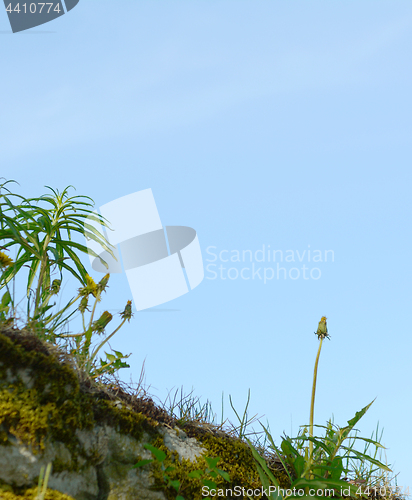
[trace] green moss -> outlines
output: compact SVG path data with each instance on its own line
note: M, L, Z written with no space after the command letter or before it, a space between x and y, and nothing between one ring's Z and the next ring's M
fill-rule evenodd
M194 463L188 460L180 461L176 452L171 452L164 444L163 439L156 431L157 423L147 417L126 408L118 408L109 400L99 397L94 393L82 390L76 372L68 365L39 349L30 349L0 333L0 445L7 444L10 434L32 446L33 450L42 451L48 439L62 443L70 450L71 458L68 462L56 458L53 463L53 472L80 471L79 457L86 458L87 467L98 462L99 456L94 457L93 452L86 457L76 436L76 430L92 430L98 425L108 425L120 432L140 440L144 431L149 434L152 444L166 453L165 467L175 467L169 473L170 479L180 482L180 494L186 499L201 500L203 482L199 479L188 477L188 473L197 470L206 470L207 464L202 456ZM195 437L207 451L207 457L221 457L218 467L230 475L230 483L220 477L207 479L215 481L218 488L233 488L237 486L254 489L261 487L254 460L248 446L243 441L198 432L193 427L189 435ZM156 487L164 492L168 500L175 500L177 493L175 489L166 486L161 465L155 461L151 466ZM273 471L282 487L290 486L286 474ZM45 497L51 500L63 500L67 497ZM20 498L16 496L9 499Z
M223 466L219 467L229 473L232 487L238 485L253 488L258 488L261 484L259 480L254 459L248 446L240 440L229 439L212 435L205 435L202 440L202 444L208 451L208 455L212 457L221 457Z
M0 378L3 382L2 396L0 406L0 423L2 427L25 443L31 445L34 452L44 449L44 442L46 437L62 442L68 447L75 460L78 452L78 441L75 435L76 429L91 429L94 422L92 401L80 392L79 381L74 371L67 365L62 364L53 356L36 351L25 350L22 346L17 343L12 342L8 336L0 334ZM4 431L1 437L4 445L5 437ZM13 382L4 384L5 380Z
M37 496L37 488L32 488L27 490L21 494L16 494L10 491L0 491L0 498L3 500L36 500ZM67 495L57 491L49 489L47 489L45 493L44 500L74 500L73 497Z
M129 435L138 440L140 439L144 431L153 434L157 425L157 424L140 413L136 413L126 408L119 408L114 406L110 401L100 400L94 404L94 416L96 423L106 423L114 428L119 432Z
M195 470L205 470L207 466L206 461L200 456L195 463L184 459L180 461L177 452L171 452L164 444L163 438L159 436L152 442L153 446L165 452L167 457L162 465L165 468L171 466L175 468L167 473L171 480L180 482L180 489L178 493L173 487L167 487L166 483L164 479L164 474L160 463L155 460L151 465L151 469L154 482L154 488L163 491L168 500L174 500L178 494L182 495L185 499L200 500L202 497L201 493L202 483L200 479L193 478L189 478L188 474Z
M206 457L217 457L221 459L217 467L230 475L230 482L225 481L221 476L214 478L208 475L203 478L216 482L216 488L226 490L233 489L238 486L248 489L261 489L261 483L256 468L255 462L248 446L240 440L227 437L218 437L212 434L203 434L197 436L203 447L207 449ZM152 465L152 472L156 488L163 491L168 500L174 500L178 494L186 499L201 500L203 483L201 479L187 477L189 473L195 470L207 470L207 463L203 457L198 457L196 463L184 459L180 461L176 452L172 452L165 446L162 438L158 436L151 444L165 452L167 457L164 462L162 470L161 464L155 461ZM180 481L180 488L178 493L173 487L167 487L163 470L170 466L175 468L167 473L171 481ZM290 487L290 482L286 473L274 470L272 471L282 487ZM255 494L254 498L261 498Z
M96 397L95 393L82 390L76 372L67 364L62 363L54 356L41 349L25 348L24 342L14 341L0 332L0 446L10 444L10 434L31 447L34 453L44 450L46 440L63 443L70 452L71 460L67 462L56 458L53 463L53 471L79 471L79 456L87 458L87 466L94 465L94 458L87 455L81 447L75 431L93 430L96 426L108 424L119 432L139 439L144 431L153 434L157 424L143 415L124 408L116 408L111 401ZM99 458L96 453L96 463Z
M32 389L22 392L11 386L0 391L0 423L7 428L10 433L17 437L22 441L35 447L39 445L42 450L45 447L41 438L43 434L47 433L49 420L56 418L56 408L54 404L49 403L43 406L36 406L37 403L36 392ZM7 444L8 440L7 434L4 430L0 436L0 444Z

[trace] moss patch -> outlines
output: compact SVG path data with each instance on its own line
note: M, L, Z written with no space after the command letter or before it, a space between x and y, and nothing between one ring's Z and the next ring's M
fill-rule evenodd
M63 443L71 453L71 461L67 463L57 459L53 462L53 472L66 470L79 471L79 456L85 457L87 466L98 464L99 457L86 456L76 436L76 431L92 430L99 425L108 425L119 432L139 440L146 431L152 444L166 453L165 467L174 466L168 473L170 480L180 482L179 494L187 500L202 500L202 479L188 477L188 473L197 470L205 471L208 463L200 456L195 463L185 460L180 461L176 452L171 452L164 444L163 439L156 431L159 422L167 423L172 429L175 424L172 418L166 415L149 400L138 403L145 409L144 414L136 409L136 401L132 401L131 397L121 393L121 408L112 404L118 393L113 397L92 385L81 383L77 374L70 364L49 351L47 347L33 335L0 330L0 445L8 444L11 435L32 446L33 451L43 450L47 439ZM233 489L237 486L256 489L261 485L250 449L244 442L191 425L184 431L190 437L195 437L206 450L208 457L221 459L217 467L229 473L230 483L221 477L213 478L209 475L204 478L214 481L218 488ZM174 500L178 494L174 488L167 487L161 465L155 462L150 465L156 488L164 492L168 500ZM290 484L284 471L272 470L283 488ZM17 495L15 490L14 497L3 497L11 500L25 498ZM66 497L50 497L49 500L66 500Z
M24 439L34 440L40 447L46 435L67 445L73 441L73 435L76 430L89 430L100 424L109 424L121 432L139 439L144 429L149 431L155 427L154 423L141 414L137 414L126 408L118 408L107 398L97 391L81 389L77 373L67 364L63 364L52 355L36 351L28 351L21 345L15 343L7 336L0 333L0 380L12 380L12 387L3 388L4 395L8 390L9 394L2 402L1 423L5 422L6 417L13 419L13 415L24 423ZM31 386L27 391L27 384Z
M206 456L213 458L217 457L221 459L217 467L230 475L230 482L225 481L221 476L214 477L207 475L202 478L215 482L216 488L228 492L228 498L231 497L229 489L233 491L233 497L238 490L234 489L237 487L256 490L261 488L261 484L252 454L248 446L240 440L224 436L218 436L200 431L199 436L192 426L190 433L191 437L196 437L203 447L207 449ZM203 483L201 479L187 477L189 473L195 470L207 471L207 463L203 457L199 457L195 463L184 459L180 461L176 452L172 452L165 446L161 437L157 437L151 444L155 447L164 451L167 457L163 463L163 468L156 460L152 465L152 473L155 480L155 487L164 492L167 500L174 500L178 494L186 499L201 500L206 497L202 492ZM281 487L285 488L290 486L290 481L286 473L275 469L271 470L279 482ZM167 487L164 474L164 469L170 466L174 468L166 473L172 481L179 481L180 485L179 492L171 486ZM260 499L261 495L253 495L253 498Z
M106 394L97 387L81 383L76 373L68 362L63 362L33 335L2 330L0 334L0 444L4 446L10 443L10 437L14 436L24 443L31 446L34 453L39 453L44 449L46 440L63 443L71 453L71 463L61 463L56 459L52 469L56 472L64 470L79 470L78 460L81 455L87 459L87 466L94 465L94 457L86 456L75 431L85 431L94 429L97 425L109 425L117 431L131 436L139 440L144 432L152 434L158 424L149 418L124 407L118 409Z
M37 402L36 393L33 389L23 392L19 391L12 386L0 390L0 423L12 434L22 441L33 446L39 445L44 448L41 436L47 433L48 429L49 420L56 418L56 408L54 404L49 403L44 406L36 406ZM8 443L8 437L7 432L3 430L0 434L0 444L4 445Z
M10 491L0 491L0 500L36 500L37 496L37 488L33 488L26 490L23 494L19 495L14 493ZM44 496L44 500L74 500L73 497L67 495L57 491L49 489L48 488Z

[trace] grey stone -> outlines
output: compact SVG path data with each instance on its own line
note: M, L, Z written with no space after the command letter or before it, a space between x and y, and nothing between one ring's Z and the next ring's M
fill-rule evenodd
M188 438L185 432L177 427L171 429L163 426L159 429L159 433L163 435L165 447L166 445L170 451L177 451L180 460L187 459L193 462L197 460L195 459L205 453L206 453L206 449L200 446L195 438Z

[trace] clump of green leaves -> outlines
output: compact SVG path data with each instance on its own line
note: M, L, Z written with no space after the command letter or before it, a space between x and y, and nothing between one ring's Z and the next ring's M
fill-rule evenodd
M355 426L372 404L372 402L361 410L349 421L347 426L341 428L329 421L326 426L316 425L315 427L325 429L325 436L310 436L306 425L296 438L284 436L279 449L275 444L270 432L264 427L270 448L280 459L289 477L291 485L290 494L283 498L287 498L296 496L313 498L313 494L308 496L307 491L332 490L337 497L348 496L355 497L361 493L359 487L344 481L343 478L353 473L353 469L343 465L350 459L356 459L358 463L376 465L379 469L391 472L389 468L373 456L357 451L354 446L354 440L360 440L380 448L384 448L380 443L371 439L349 435ZM264 460L249 441L249 442L263 486L268 489L270 485L280 487ZM313 455L309 454L308 443L313 443ZM299 490L306 491L306 495L298 495ZM273 498L279 498L281 495L271 493ZM348 445L344 444L348 439Z
M103 264L108 266L96 253L84 245L74 241L73 236L78 235L95 241L115 259L112 247L103 235L87 221L94 221L108 228L108 222L93 210L94 204L90 197L82 196L68 197L69 186L62 193L49 187L51 193L37 198L28 198L12 193L7 186L13 181L5 181L0 187L0 289L5 288L5 292L0 300L0 322L13 325L16 320L16 307L14 295L10 289L10 282L22 274L23 269L27 270L26 297L26 316L25 321L27 328L42 339L52 343L63 342L64 346L68 347L80 370L89 377L95 378L105 374L112 374L119 369L128 366L123 360L128 357L117 351L107 353L104 360L97 361L96 357L99 351L132 315L130 300L121 314L121 324L92 350L93 337L102 335L113 318L107 310L97 319L95 318L96 306L107 286L109 278L108 274L96 285L79 259L78 253L90 254L95 257L99 257ZM71 274L81 285L76 296L61 308L55 307L61 291L65 272ZM74 315L80 313L82 317L83 332L71 334L64 334L60 331ZM87 322L85 316L91 296L94 300L90 317ZM7 254L13 248L16 255L14 260Z
M370 461L364 461L354 454L351 456L349 455L346 457L345 468L351 471L354 481L360 481L366 483L371 487L375 487L378 484L383 482L383 480L387 481L390 471L383 469L378 465L374 464L374 460ZM374 459L381 459L384 449L380 443L381 443L383 435L383 428L379 433L379 423L378 421L375 431L372 432L370 439L363 439L364 442L363 455L369 455ZM349 448L353 448L355 444L359 430L355 430L353 435L348 438L348 444Z
M73 235L80 234L97 242L113 256L113 252L104 236L86 222L87 217L107 227L107 222L100 216L92 211L93 205L91 198L84 196L68 197L69 186L61 193L50 188L52 195L46 195L36 198L27 198L13 193L6 187L11 181L7 181L0 185L0 238L2 250L9 251L12 247L17 249L15 261L2 268L2 287L8 284L24 267L28 269L28 275L26 288L27 296L27 322L37 321L45 326L51 323L51 318L45 316L50 308L49 303L50 299L59 292L63 277L62 273L65 269L81 283L85 285L87 272L76 253L80 252L96 254L83 245L73 240ZM60 275L58 280L51 281L51 274L55 270Z
M184 482L179 480L172 480L169 474L175 470L175 466L166 466L164 462L165 462L167 456L165 452L149 444L145 444L144 447L152 453L153 459L149 459L141 460L131 468L138 468L154 462L157 462L160 466L162 473L165 488L172 488L177 492L176 500L185 500L183 496L180 494L184 486ZM217 486L214 480L208 479L208 477L216 478L219 476L229 482L230 478L227 472L217 468L217 465L220 460L219 456L215 458L204 457L207 464L206 469L202 470L201 469L192 471L187 474L188 478L193 478L200 479L203 485L207 487L210 490L215 490Z
M371 476L371 471L381 470L391 472L389 467L377 460L375 451L373 456L367 453L369 445L375 446L375 450L384 448L378 441L351 434L356 424L371 406L373 401L355 414L346 427L340 428L329 421L326 426L314 425L314 406L318 364L323 340L329 337L326 322L326 317L322 317L316 333L320 342L315 364L310 411L310 426L304 426L298 436L294 438L283 436L280 449L276 446L268 429L262 425L271 451L275 453L281 461L290 481L290 489L282 490L277 480L269 468L265 460L258 452L250 440L246 439L251 449L262 484L265 489L269 498L284 500L293 497L312 499L322 498L326 496L349 497L366 496L360 487L347 481L347 476L358 476L358 470L369 471L363 479L367 482ZM358 439L366 443L365 449L363 453L356 450L354 444ZM314 427L325 429L325 436L314 436Z

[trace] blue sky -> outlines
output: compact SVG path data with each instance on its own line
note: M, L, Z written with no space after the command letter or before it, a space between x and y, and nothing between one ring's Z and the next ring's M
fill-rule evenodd
M319 369L315 417L321 425L332 415L340 426L376 397L376 401L357 428L368 438L379 420L388 457L402 487L412 486L412 467L408 436L411 408L411 268L410 259L411 167L412 4L407 1L181 1L81 1L75 9L50 24L12 35L5 11L0 17L2 61L0 132L1 176L19 181L18 193L31 197L45 193L45 184L61 190L69 184L95 200L97 207L132 192L152 188L163 225L188 225L197 231L204 259L205 279L194 291L153 310L140 313L112 339L112 348L132 354L122 378L138 380L144 359L147 383L155 396L164 400L169 389L182 387L211 402L219 414L224 391L226 416L230 417L228 394L241 412L251 389L250 413L267 419L277 443L283 431L296 433L299 425L308 423L313 364L319 342L313 334L321 316L327 315L331 341L324 344ZM210 252L256 250L294 250L296 262L282 262L287 271L302 266L296 255L306 250L333 251L333 260L318 263L303 261L320 279L261 279L211 279ZM113 276L102 308L120 311L131 296L125 274ZM214 263L241 271L252 263L218 261ZM68 280L67 293L77 286Z

